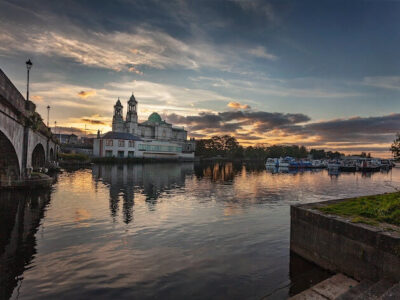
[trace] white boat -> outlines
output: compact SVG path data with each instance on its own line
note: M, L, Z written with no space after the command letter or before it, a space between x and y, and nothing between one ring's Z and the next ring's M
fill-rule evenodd
M327 165L328 169L339 169L341 165L340 161L338 160L330 160Z
M276 158L268 158L266 161L266 167L274 167L274 168L279 166L279 160Z
M291 161L292 163L293 159L289 157L284 157L286 158L280 158L279 161L279 167L289 168L287 167L291 166Z
M315 168L322 168L326 167L323 161L319 160L312 160L312 167Z

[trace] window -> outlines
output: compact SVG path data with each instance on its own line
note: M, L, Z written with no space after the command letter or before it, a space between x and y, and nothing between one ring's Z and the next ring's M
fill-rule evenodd
M128 151L128 156L129 158L133 158L134 156L134 151Z
M118 158L124 158L124 151L118 151Z
M119 140L118 142L118 146L121 147L125 147L125 141L123 140Z
M106 146L113 146L113 140L107 139L106 142Z
M105 156L108 157L112 157L113 155L112 154L112 150L106 150L105 152Z
M133 140L129 140L129 147L134 147L134 141Z

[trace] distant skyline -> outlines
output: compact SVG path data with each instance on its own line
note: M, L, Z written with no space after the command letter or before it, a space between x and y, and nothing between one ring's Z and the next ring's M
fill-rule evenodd
M110 130L114 104L119 96L126 112L126 103L133 91L139 103L139 119L143 120L154 111L173 124L187 128L190 137L203 138L218 134L230 134L235 136L245 145L261 143L268 144L297 144L349 153L370 152L379 156L389 156L389 147L400 125L400 1L357 1L250 1L245 0L185 1L128 0L110 1L4 1L0 1L0 66L24 96L26 91L26 75L25 62L29 57L32 61L30 97L45 120L47 115L46 106L51 105L50 125L54 126L55 119L59 128L71 128L78 133L86 127L92 133Z

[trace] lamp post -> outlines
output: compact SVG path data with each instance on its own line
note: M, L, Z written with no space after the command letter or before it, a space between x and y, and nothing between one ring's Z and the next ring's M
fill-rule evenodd
M26 99L28 102L29 98L29 77L30 69L31 69L33 64L29 58L27 62L26 60L27 74L27 95Z
M50 107L48 104L47 109L47 127L49 127L49 119Z

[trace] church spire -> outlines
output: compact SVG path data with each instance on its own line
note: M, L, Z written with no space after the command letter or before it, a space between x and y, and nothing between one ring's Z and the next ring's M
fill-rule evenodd
M128 101L128 107L126 119L127 122L131 122L136 123L138 122L137 109L137 102L133 93L132 91L132 94L129 100Z

